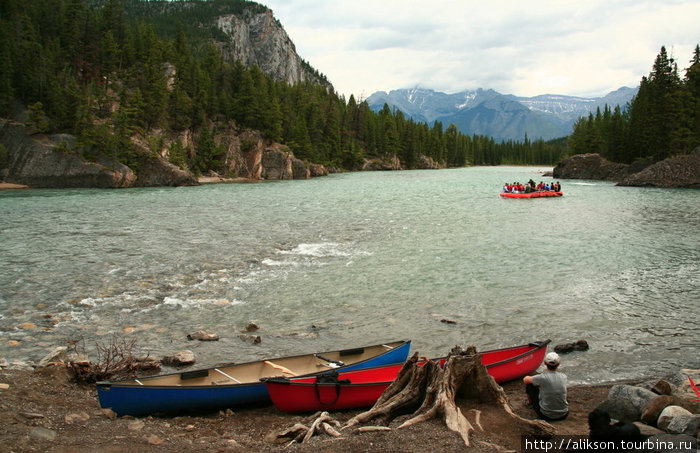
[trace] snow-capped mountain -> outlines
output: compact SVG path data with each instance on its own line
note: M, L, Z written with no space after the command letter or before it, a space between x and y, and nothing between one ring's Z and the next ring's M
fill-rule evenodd
M542 138L546 140L569 135L576 120L607 105L613 108L618 105L624 108L636 94L637 89L623 87L600 98L588 98L548 94L531 97L522 97L501 94L493 90L478 89L449 94L421 88L405 89L374 93L366 100L374 111L380 111L386 103L392 109L399 109L408 117L431 124L435 121L442 121L444 128L453 122L462 133L490 136L498 140L521 140L527 135L531 139Z

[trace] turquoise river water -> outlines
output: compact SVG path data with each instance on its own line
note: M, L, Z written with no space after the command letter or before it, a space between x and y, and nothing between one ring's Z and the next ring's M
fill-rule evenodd
M414 349L426 356L444 356L453 345L474 345L483 350L550 338L553 345L586 338L592 349L563 357L562 369L577 383L660 375L684 367L700 367L700 190L622 188L600 181L562 180L564 197L548 199L503 199L497 195L505 181L541 180L542 167L479 167L454 170L347 173L309 180L126 190L37 190L0 192L0 358L36 362L55 347L80 339L90 352L96 344L108 344L115 334L136 341L137 352L160 356L191 348L198 359L197 367L378 343L398 339L412 339ZM248 321L257 322L262 343L251 345L238 338ZM186 335L202 329L220 334L219 342L187 342Z

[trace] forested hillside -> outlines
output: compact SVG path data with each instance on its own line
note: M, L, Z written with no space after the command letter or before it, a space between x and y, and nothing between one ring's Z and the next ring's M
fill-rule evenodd
M677 62L668 56L666 49L662 47L655 61L651 72L648 77L642 77L638 93L625 111L617 107L612 111L608 108L580 119L576 124L568 142L570 154L577 154L595 152L614 162L630 163L640 158L651 158L661 160L669 157L688 153L700 145L700 46L696 46L693 56L683 78L679 75Z
M307 82L291 85L273 80L256 67L245 67L238 62L226 62L213 42L217 31L209 22L219 14L240 14L247 9L260 10L264 6L244 0L180 1L98 0L4 0L0 5L0 116L20 118L35 132L65 132L77 135L79 151L88 159L103 154L130 165L134 157L133 137L140 136L148 140L153 129L192 130L199 139L191 146L175 147L167 157L173 162L196 173L218 168L222 152L210 138L216 136L217 125L233 121L240 127L261 130L269 139L285 144L299 159L350 170L359 168L366 159L399 159L403 168L425 167L426 157L439 166L462 166L468 164L554 164L565 151L561 144L525 141L500 144L487 137L462 135L453 127L437 123L432 127L404 118L402 114L385 109L375 114L363 100L339 96L328 84Z

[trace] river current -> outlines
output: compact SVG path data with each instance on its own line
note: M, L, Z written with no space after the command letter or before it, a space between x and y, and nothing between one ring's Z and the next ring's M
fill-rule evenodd
M563 356L562 370L576 383L656 376L685 367L700 367L700 190L625 188L601 181L562 180L563 198L503 199L498 194L504 182L542 180L543 167L478 167L451 170L347 173L309 180L122 190L37 190L0 192L0 359L37 361L55 347L79 340L89 352L117 337L135 340L137 351L158 357L191 348L197 358L197 367L409 339L422 356L443 356L456 344L485 350L550 338L553 345L585 338L591 350ZM260 325L261 344L249 344L238 337L250 321ZM185 336L198 330L214 331L222 338L217 342L189 342Z

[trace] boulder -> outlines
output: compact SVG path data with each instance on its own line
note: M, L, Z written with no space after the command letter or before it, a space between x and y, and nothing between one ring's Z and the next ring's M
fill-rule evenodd
M640 411L630 400L623 398L608 397L608 398L598 405L596 409L606 412L610 415L610 418L615 420L633 422L638 420L640 415Z
M640 387L628 385L615 385L610 390L608 396L609 399L619 398L630 401L637 410L641 412L642 407L649 401L657 396L657 395L649 390Z
M670 405L663 409L657 421L657 427L661 429L666 431L668 427L671 423L674 418L680 416L684 416L693 415L688 410L676 405Z
M700 426L700 414L691 414L689 415L679 415L672 418L666 427L666 431L673 434L686 434L691 436L695 436L698 434L698 430Z
M176 367L187 366L191 365L195 363L195 357L193 352L189 350L184 350L172 355L163 357L162 363L166 365Z
M191 341L219 341L219 336L218 334L200 330L191 334L187 334L187 339Z
M310 171L311 176L314 177L326 176L329 174L329 170L324 166L319 164L314 164L312 163L307 165Z
M557 345L554 347L554 351L559 354L564 354L576 351L586 351L590 348L586 340L581 339L575 342Z
M38 367L45 367L52 363L63 362L66 360L67 354L67 347L63 346L59 346L52 351L39 361Z
M161 157L143 153L136 158L138 169L137 178L133 185L135 187L183 186L191 186L198 185L197 179L191 172L183 170Z
M649 425L655 426L662 411L667 407L673 404L674 398L668 395L660 395L648 401L641 409L641 420Z
M673 391L673 388L671 384L665 380L661 379L652 386L650 390L655 393L659 395L671 395Z

